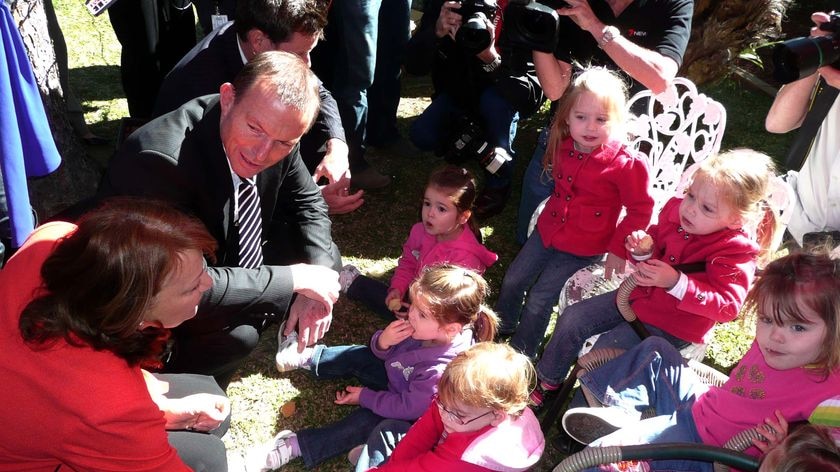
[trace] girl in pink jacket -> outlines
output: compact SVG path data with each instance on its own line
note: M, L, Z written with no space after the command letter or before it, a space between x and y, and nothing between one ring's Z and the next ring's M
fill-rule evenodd
M425 267L437 263L447 263L471 269L481 274L499 257L482 245L480 232L472 217L471 209L476 197L476 184L473 175L466 169L447 164L433 172L430 176L424 193L421 210L421 220L412 227L408 239L403 246L403 252L389 286L379 281L360 274L357 268L352 265L345 265L340 274L341 290L351 299L363 302L375 312L388 320L396 316L404 318L407 306L405 299L409 285Z
M540 458L544 449L544 437L537 419L527 406L529 390L534 380L533 368L528 358L506 345L486 342L478 344L456 356L447 367L438 383L438 394L424 415L408 430L410 423L386 420L370 435L368 443L361 451L356 471L366 470L368 466L378 465L393 450L389 459L375 470L418 472L524 471L532 467ZM399 441L395 450L393 444Z

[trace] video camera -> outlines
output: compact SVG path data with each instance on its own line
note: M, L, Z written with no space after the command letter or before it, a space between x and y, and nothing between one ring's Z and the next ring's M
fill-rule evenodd
M510 0L504 14L506 34L508 39L515 44L542 52L553 53L559 39L560 24L559 16L555 10L561 8L566 8L570 6L565 0L558 0Z
M840 68L840 26L840 13L832 12L828 21L819 25L819 29L833 33L825 36L813 37L808 36L788 40L776 45L773 50L774 78L783 84L789 83L812 74L820 67L827 65Z
M455 39L460 48L469 54L477 54L489 47L492 39L486 25L485 20L494 21L497 12L499 7L496 0L460 0L461 8L451 10L462 16L462 23L456 34Z
M506 150L500 147L491 147L485 138L484 130L468 117L463 116L458 121L448 143L448 148L444 153L444 157L447 162L459 165L470 158L478 160L490 173L495 174L504 164L512 159Z

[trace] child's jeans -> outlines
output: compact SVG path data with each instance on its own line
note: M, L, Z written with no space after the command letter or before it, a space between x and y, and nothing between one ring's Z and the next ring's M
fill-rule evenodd
M600 368L582 375L581 381L596 397L609 407L622 409L630 414L640 416L645 409L653 406L657 416L650 418L601 438L590 445L595 446L646 444L673 442L702 443L691 412L692 404L709 389L692 370L684 366L684 361L677 349L667 340L653 336L646 339L623 355L609 362ZM651 470L678 471L713 471L712 463L684 460L651 461Z
M496 307L496 311L500 318L499 333L504 334L516 331L510 341L511 346L528 356L534 358L545 334L553 308L556 304L566 280L578 270L601 259L601 255L580 257L551 248L544 247L539 231L534 231L518 254L505 274Z
M536 367L539 379L548 383L558 385L565 379L571 365L578 358L578 353L586 340L593 335L603 333L593 348L612 348L629 349L640 343L640 338L619 313L615 301L617 292L613 291L583 300L568 307L558 316L554 331ZM688 346L688 342L671 335L656 327L645 324L650 334L664 338L679 349Z
M335 423L319 428L310 428L298 432L297 436L304 462L308 468L312 468L326 460L346 452L365 441L378 424L385 419L366 408L358 407L347 416ZM332 379L356 377L365 387L377 390L386 390L388 386L387 374L382 360L373 355L368 347L359 345L330 347L319 345L315 347L310 372L318 379Z
M381 422L370 435L359 457L356 467L356 472L362 472L366 471L370 468L380 465L390 457L399 441L406 435L412 424L408 421L388 419Z
M364 275L358 275L353 282L347 289L347 295L349 299L361 302L378 315L388 321L392 321L396 319L394 313L388 309L385 300L388 292L389 286L379 280L373 279Z

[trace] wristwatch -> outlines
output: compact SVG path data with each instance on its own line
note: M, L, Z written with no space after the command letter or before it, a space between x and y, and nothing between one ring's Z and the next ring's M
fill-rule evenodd
M598 47L603 49L603 47L617 38L621 36L620 30L614 26L609 25L605 27L602 32L601 38L598 41Z
M481 65L482 70L487 73L490 73L494 71L499 67L501 63L501 59L500 57L496 57L493 61L489 63L485 63Z

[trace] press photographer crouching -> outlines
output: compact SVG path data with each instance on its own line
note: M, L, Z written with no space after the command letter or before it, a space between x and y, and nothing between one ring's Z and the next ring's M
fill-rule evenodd
M485 186L476 203L475 214L482 219L500 213L509 198L512 172L512 145L519 120L532 114L544 100L528 48L512 46L506 39L501 14L508 0L476 0L448 1L438 0L427 3L419 25L407 47L405 64L407 72L414 75L432 74L434 89L432 102L410 127L410 140L421 150L434 151L453 162L477 158L485 170Z
M788 181L795 189L797 202L787 229L799 245L822 245L826 240L833 239L833 245L840 243L840 131L840 33L840 14L817 12L810 16L815 25L808 36L789 40L777 46L774 52L774 74L778 80L786 84L778 92L766 119L766 129L773 133L784 133L800 128L788 154L785 166L795 172L789 173Z

